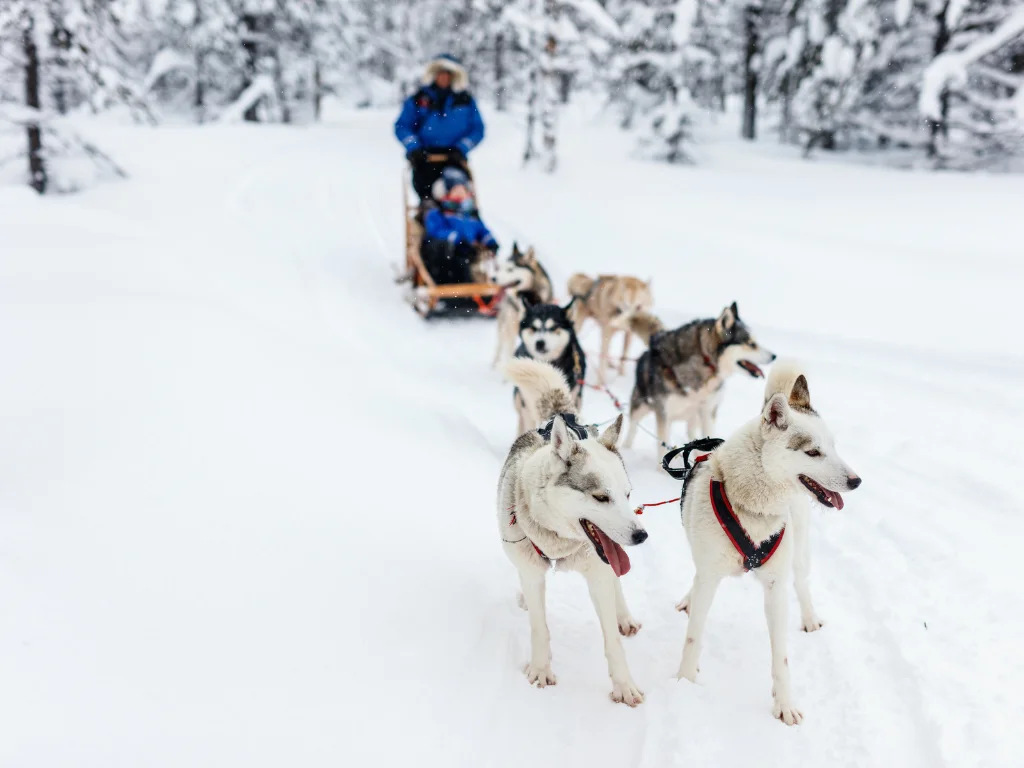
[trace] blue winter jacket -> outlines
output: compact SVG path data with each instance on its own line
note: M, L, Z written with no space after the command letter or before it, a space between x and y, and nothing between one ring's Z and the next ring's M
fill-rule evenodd
M445 212L438 209L432 209L427 212L424 222L425 233L427 237L437 240L446 240L453 244L466 243L470 244L480 243L486 247L497 247L497 242L484 223L478 218L458 213Z
M407 152L418 149L457 149L467 155L484 138L484 126L473 97L466 91L457 92L446 91L446 97L436 86L430 85L422 88L406 100L399 116L394 125L395 135L404 146Z

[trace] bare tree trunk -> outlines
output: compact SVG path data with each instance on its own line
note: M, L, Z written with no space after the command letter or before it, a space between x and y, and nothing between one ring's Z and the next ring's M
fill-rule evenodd
M67 52L71 49L72 33L64 27L64 20L59 13L58 8L51 7L51 17L52 29L50 40L52 48L56 53L52 62L53 75L51 77L53 101L56 111L62 115L67 114L69 109L67 72L68 68Z
M244 87L248 88L255 81L259 50L256 38L260 16L250 13L246 13L241 16L245 31L241 44L245 54L244 73ZM259 116L258 112L259 100L256 100L243 112L243 119L248 122L259 122Z
M534 142L534 137L537 119L538 94L540 77L538 70L539 65L536 61L530 73L529 81L530 85L527 106L526 143L523 159L524 165L529 163L537 154Z
M291 112L287 90L284 81L283 65L280 56L279 46L274 52L274 82L276 95L280 106L279 113L280 120L284 124L291 124Z
M25 59L25 100L26 106L37 111L41 109L40 92L40 78L39 57L34 38L34 17L27 11L23 29L22 46ZM41 128L38 122L27 126L28 153L30 177L30 185L40 194L44 194L47 188L48 182L44 159Z
M744 109L742 131L742 137L749 140L756 139L756 104L758 84L758 73L754 65L755 59L759 50L759 33L760 11L759 6L752 3L744 8L745 44L744 67Z
M926 123L929 129L929 141L926 155L930 158L936 158L939 153L938 141L940 135L944 137L948 134L947 120L949 104L948 90L943 90L940 99L940 115L939 119L926 118ZM937 27L933 47L933 58L937 57L945 51L949 44L952 34L946 23L946 16L949 3L947 0L935 16Z
M793 72L790 70L784 74L781 87L782 95L782 108L780 130L780 143L788 143L792 128L792 94L794 79Z
M201 123L205 122L205 49L197 45L194 50L195 60L195 75L194 106L197 122ZM194 0L195 15L194 19L193 30L194 34L204 21L202 0Z
M556 115L559 86L559 80L556 68L556 56L558 43L556 35L558 16L558 0L544 0L544 9L545 25L547 29L544 49L541 59L541 72L540 93L542 98L540 112L543 142L543 167L546 172L551 173L557 169L557 148Z
M313 85L313 101L314 119L320 122L322 109L323 88L322 75L320 62L318 59L314 62Z
M506 111L506 106L505 73L504 64L504 47L505 39L503 33L497 33L495 40L495 59L496 111Z

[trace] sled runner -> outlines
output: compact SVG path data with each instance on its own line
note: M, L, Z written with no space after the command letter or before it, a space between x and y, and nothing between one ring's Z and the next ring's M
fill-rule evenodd
M491 317L495 316L501 296L501 287L492 282L482 281L463 283L438 284L424 265L421 250L424 231L419 218L420 202L410 195L408 180L408 169L403 174L402 184L405 225L406 270L405 279L411 283L410 302L416 311L425 318L444 316L476 316ZM429 162L446 162L448 155L428 155Z

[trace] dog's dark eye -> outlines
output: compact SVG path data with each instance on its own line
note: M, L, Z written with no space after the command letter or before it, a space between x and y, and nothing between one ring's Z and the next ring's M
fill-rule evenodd
M807 456L816 458L822 455L820 451L816 449L811 449L813 450L805 451L805 453Z
M593 494L594 500L600 503L610 503L610 497L606 494Z

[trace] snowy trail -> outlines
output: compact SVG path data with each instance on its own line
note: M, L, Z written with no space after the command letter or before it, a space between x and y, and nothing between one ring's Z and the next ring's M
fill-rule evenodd
M724 584L713 607L698 685L674 681L687 620L672 607L689 586L693 568L674 506L646 512L651 538L635 555L623 589L644 630L625 644L629 663L648 700L636 711L610 704L598 625L581 579L553 576L548 606L558 687L532 690L519 673L530 643L526 619L515 603L516 577L497 546L492 514L494 483L514 428L509 390L489 367L494 329L485 322L423 324L403 302L390 270L402 251L397 156L384 114L345 114L324 127L289 130L222 128L148 135L116 128L136 180L52 203L1 189L0 225L20 258L0 264L0 328L0 350L9 367L0 389L3 422L0 547L0 763L26 765L466 765L748 765L753 744L763 765L1009 766L1021 752L1022 668L1016 548L1024 529L1015 477L1024 360L948 319L946 254L924 230L931 215L909 211L893 246L887 229L859 232L825 251L763 191L777 188L779 168L793 176L790 197L814 199L802 185L836 184L851 197L882 181L955 206L945 180L803 164L731 150L706 169L679 172L619 161L595 172L583 161L603 139L581 130L552 184L514 168L517 129L497 121L476 162L487 214L502 242L536 243L558 287L572 270L613 270L626 252L632 272L654 274L659 309L670 323L736 301L767 347L810 361L814 402L841 436L844 454L867 480L842 512L812 511L813 593L826 628L799 634L795 595L790 616L794 685L808 720L791 730L770 719L768 644L759 587L749 578ZM802 297L815 280L844 281L868 250L874 263L907 264L920 286L912 305L855 295ZM998 242L982 254L969 284L959 275L965 310L977 310L979 290L997 298L1020 273ZM677 496L676 484L655 469L653 442L643 437L626 458L639 499L651 501ZM723 432L753 415L761 398L757 382L732 380L722 412ZM962 216L1005 226L1015 214L1003 179L991 179L992 199L967 205ZM617 217L593 191L604 173L648 185L650 196L621 202ZM728 226L738 177L758 225L746 231ZM699 206L680 253L663 220ZM1004 337L1020 338L1020 322L994 303L990 313ZM614 413L600 393L588 392L583 415L601 421ZM888 327L862 315L865 302L890 314ZM39 236L30 225L38 220L60 222ZM625 376L611 385L621 399L629 395ZM213 167L217 182L194 182Z

